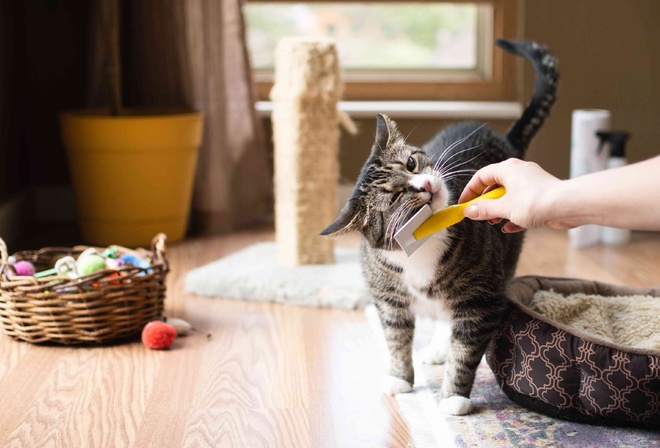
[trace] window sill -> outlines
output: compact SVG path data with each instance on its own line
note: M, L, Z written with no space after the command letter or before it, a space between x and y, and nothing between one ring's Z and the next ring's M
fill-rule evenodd
M338 106L339 110L346 113L352 118L372 118L378 113L384 113L396 119L408 118L423 119L516 119L522 114L523 108L519 102L488 102L466 101L340 101ZM269 118L273 108L273 101L257 101L256 108L261 117Z

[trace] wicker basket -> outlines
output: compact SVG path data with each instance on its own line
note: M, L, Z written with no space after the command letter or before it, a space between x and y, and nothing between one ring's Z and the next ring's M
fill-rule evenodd
M162 317L166 288L165 279L169 269L165 253L165 234L159 234L153 239L151 251L143 249L133 250L116 245L119 253L131 253L151 262L150 268L140 268L126 265L117 270L106 269L75 279L58 275L39 278L11 275L7 275L9 270L16 274L9 262L6 244L0 238L0 319L5 333L17 339L33 343L80 344L99 344L131 337L141 332L146 323ZM24 251L14 254L15 259L30 261L37 271L52 268L57 260L68 255L76 257L90 246L77 246L72 248L46 248L36 251Z

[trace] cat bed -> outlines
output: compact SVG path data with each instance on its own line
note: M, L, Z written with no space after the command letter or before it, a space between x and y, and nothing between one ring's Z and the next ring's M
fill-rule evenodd
M554 417L587 423L660 428L660 288L631 288L584 280L528 276L514 279L509 286L508 296L513 306L486 353L486 359L504 393L517 404Z

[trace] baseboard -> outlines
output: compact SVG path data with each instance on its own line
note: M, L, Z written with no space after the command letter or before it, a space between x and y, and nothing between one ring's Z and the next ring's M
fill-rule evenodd
M9 246L19 239L21 235L29 213L29 195L26 191L13 197L0 205L0 236L5 242Z

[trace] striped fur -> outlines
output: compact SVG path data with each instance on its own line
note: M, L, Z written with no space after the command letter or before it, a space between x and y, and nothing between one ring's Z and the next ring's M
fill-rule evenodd
M500 47L530 59L536 68L538 78L533 100L505 138L478 123L466 122L447 127L421 149L407 144L392 120L382 114L378 116L375 143L350 198L337 219L321 234L330 235L353 231L362 232L361 258L363 270L382 324L391 356L387 393L405 392L411 389L391 381L393 377L413 385L412 346L416 315L422 313L451 324L451 335L442 392L446 400L444 410L458 415L470 411L469 399L477 366L505 310L505 285L513 276L523 241L523 234L505 234L501 232L502 224L492 226L487 223L467 220L433 235L430 240L408 258L394 241L393 234L422 206L428 202L434 211L455 203L471 175L481 167L513 157L522 157L529 142L548 114L555 97L558 77L556 62L547 50L532 42L500 41Z

